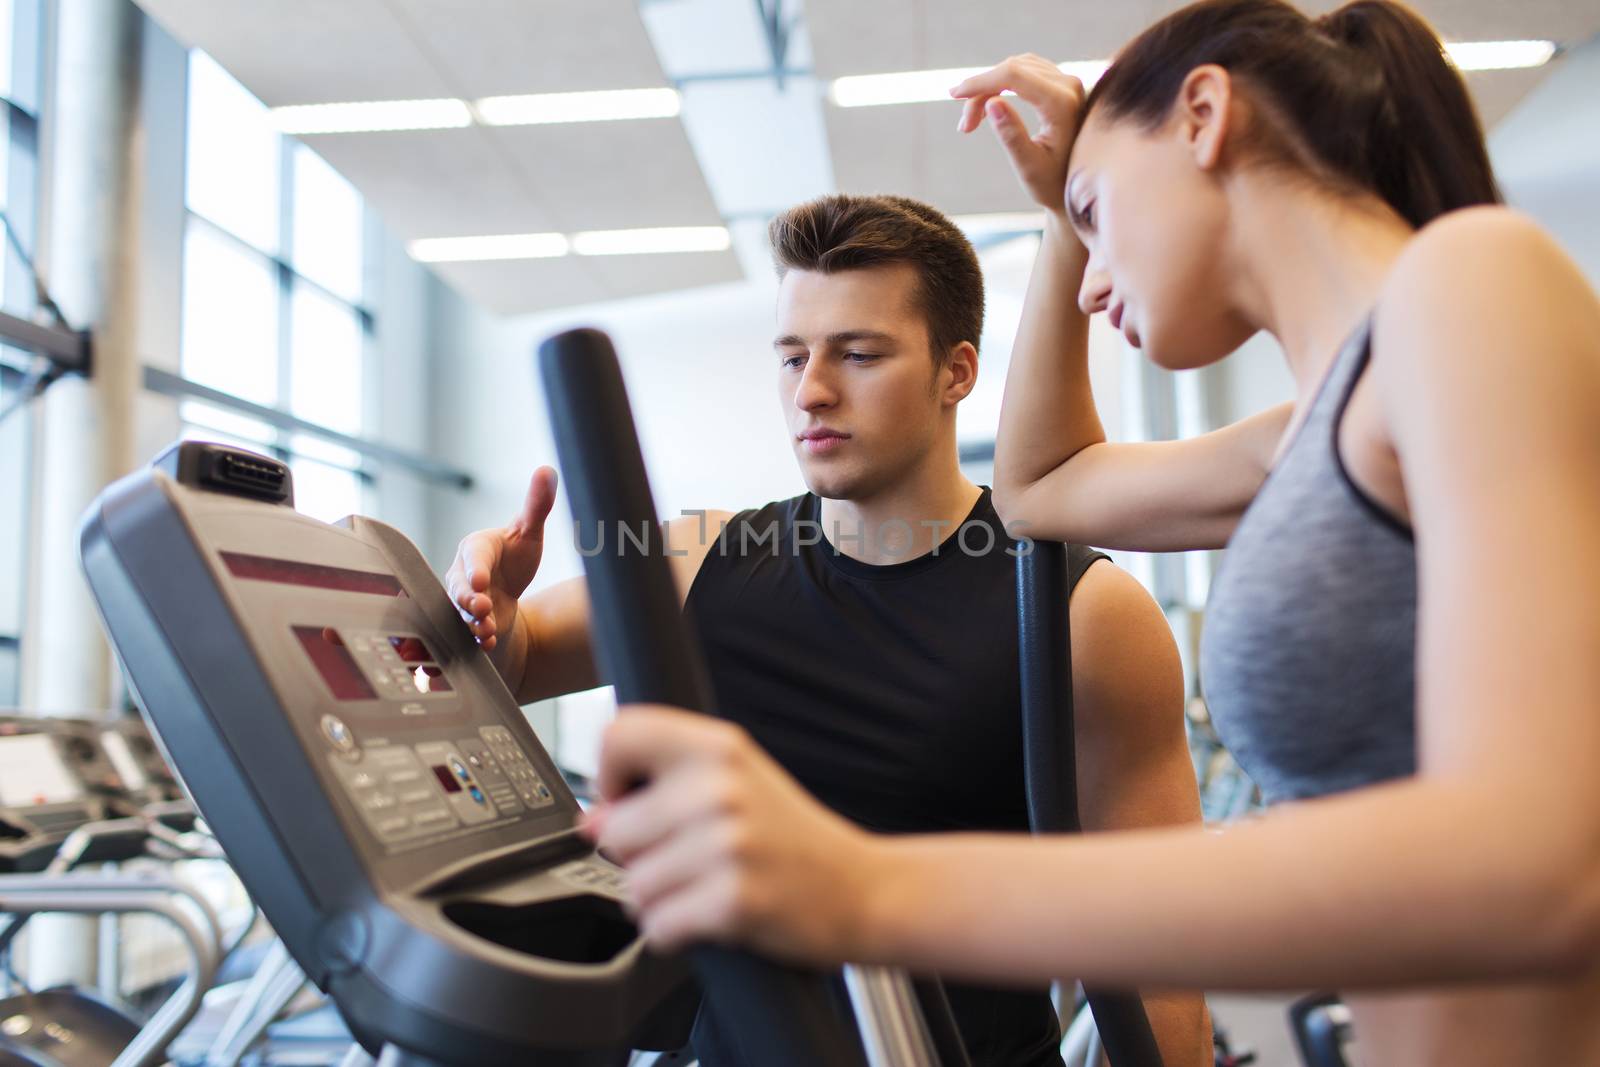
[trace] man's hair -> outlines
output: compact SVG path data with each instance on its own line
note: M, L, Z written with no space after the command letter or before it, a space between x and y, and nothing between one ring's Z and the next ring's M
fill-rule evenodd
M779 279L793 269L827 274L905 262L916 270L919 280L915 297L926 319L930 344L937 365L942 365L956 345L964 341L978 347L984 316L984 288L980 265L970 241L945 215L929 205L903 196L828 195L799 205L773 218L768 231Z

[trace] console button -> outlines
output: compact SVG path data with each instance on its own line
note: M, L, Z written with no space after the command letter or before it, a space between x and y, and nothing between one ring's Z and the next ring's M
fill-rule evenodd
M382 838L390 838L409 829L412 821L409 817L402 815L395 815L383 818L374 823L374 829Z
M323 734L336 749L345 752L349 752L355 748L355 738L345 723L334 715L328 714L323 716L320 723Z
M440 806L416 811L411 816L413 823L420 829L432 830L457 825L457 820L448 808Z

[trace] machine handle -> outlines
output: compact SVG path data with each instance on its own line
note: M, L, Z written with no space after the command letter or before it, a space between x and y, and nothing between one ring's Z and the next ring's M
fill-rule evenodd
M593 641L602 677L615 686L619 703L659 702L711 713L711 692L698 647L682 615L616 355L608 337L595 329L579 329L556 335L541 344L538 360L588 583ZM818 973L780 965L744 952L702 945L690 951L691 960L720 1017L740 1020L740 1044L753 1062L774 1067L807 1067L818 1064L865 1067L861 1047L835 1007L827 979Z
M1075 754L1075 729L1071 674L1068 562L1066 547L1057 542L1033 541L1031 550L1017 554L1017 597L1026 789L1031 828L1037 834L1080 833ZM1137 992L1096 989L1084 990L1111 1067L1161 1067L1161 1056L1143 1006Z

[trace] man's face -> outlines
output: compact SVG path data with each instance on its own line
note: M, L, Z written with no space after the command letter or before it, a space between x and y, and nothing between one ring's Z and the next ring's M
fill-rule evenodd
M944 386L948 371L937 370L931 353L926 319L916 302L918 273L907 263L828 273L789 271L780 284L775 349L780 394L795 454L810 490L830 499L866 499L895 484L927 456L954 401Z

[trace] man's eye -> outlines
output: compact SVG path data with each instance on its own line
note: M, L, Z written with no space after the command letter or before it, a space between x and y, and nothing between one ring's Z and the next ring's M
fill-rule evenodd
M860 363L869 362L878 358L876 354L870 353L852 351L845 354L846 359Z
M1095 201L1088 201L1080 210L1080 218L1085 229L1092 230L1095 224Z
M805 357L801 355L783 357L780 362L782 367L790 369L797 369L804 361Z

